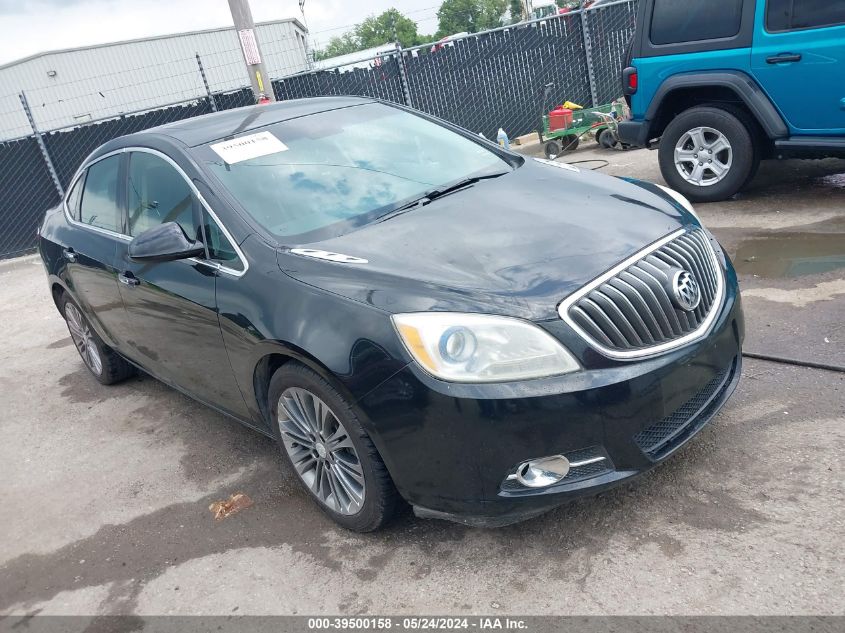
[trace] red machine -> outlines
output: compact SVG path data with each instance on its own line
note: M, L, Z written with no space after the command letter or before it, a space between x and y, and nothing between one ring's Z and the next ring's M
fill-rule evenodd
M549 131L555 131L563 129L567 129L572 126L573 120L573 110L561 106L549 112Z

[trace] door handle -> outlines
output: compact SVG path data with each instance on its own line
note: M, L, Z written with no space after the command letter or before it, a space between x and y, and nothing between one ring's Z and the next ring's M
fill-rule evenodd
M776 64L794 62L799 62L802 58L802 54L795 54L785 53L774 56L766 57L766 62L769 64Z
M134 274L129 271L124 271L126 272L118 274L118 278L119 282L127 286L133 287L140 285L140 280L134 276Z
M73 248L67 248L62 251L64 257L67 261L72 263L76 262L77 256Z

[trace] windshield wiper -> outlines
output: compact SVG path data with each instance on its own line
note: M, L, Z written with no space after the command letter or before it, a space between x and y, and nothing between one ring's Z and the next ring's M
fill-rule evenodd
M447 184L427 191L422 195L393 209L387 213L378 218L378 222L385 221L419 207L427 204L436 199L456 192L483 180L496 178L511 172L507 172L500 172L465 178Z
M427 191L425 197L432 200L454 192L483 180L496 178L511 172L496 172L498 173L486 174L472 177L464 178L437 188Z

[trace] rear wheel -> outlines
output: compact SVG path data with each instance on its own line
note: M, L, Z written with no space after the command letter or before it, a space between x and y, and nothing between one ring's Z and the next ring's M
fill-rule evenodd
M705 202L723 200L737 193L751 178L759 163L759 154L754 142L753 131L742 118L720 107L702 106L689 109L677 116L666 128L661 138L659 150L659 161L662 175L669 186L694 201Z
M574 134L570 134L565 136L561 139L562 148L562 152L568 152L573 151L577 149L579 145L579 136Z
M271 380L269 394L275 434L283 452L288 458L298 477L323 511L344 528L360 532L368 532L380 528L394 516L400 504L400 499L382 459L351 405L331 384L309 368L292 361L278 369Z
M596 135L596 142L602 147L606 149L615 149L618 142L618 139L614 133L608 128L602 128Z
M102 341L93 329L79 307L68 295L64 294L61 300L61 310L66 322L72 339L85 365L94 377L101 383L105 385L114 384L134 375L135 371L134 367L121 357Z
M556 140L548 140L544 145L544 154L547 159L552 160L558 156L562 153L562 148L560 143Z

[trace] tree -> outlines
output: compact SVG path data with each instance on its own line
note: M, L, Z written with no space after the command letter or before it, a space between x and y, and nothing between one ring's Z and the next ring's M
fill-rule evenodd
M502 19L508 6L508 0L444 0L437 13L439 24L438 34L440 37L464 31L472 33L497 27L502 25Z
M521 21L523 17L524 7L522 0L510 0L509 5L509 14L511 23L516 23Z
M315 51L314 56L316 60L320 60L347 54L363 49L357 36L353 30L342 35L331 38L325 48Z
M391 8L377 16L370 16L354 29L361 42L363 48L375 47L390 42L399 41L404 48L419 44L419 39L416 23L402 14L396 8Z
M370 16L351 30L343 35L331 38L326 47L315 52L315 58L319 60L347 54L393 42L398 40L404 48L421 43L416 23L393 7L377 16Z

